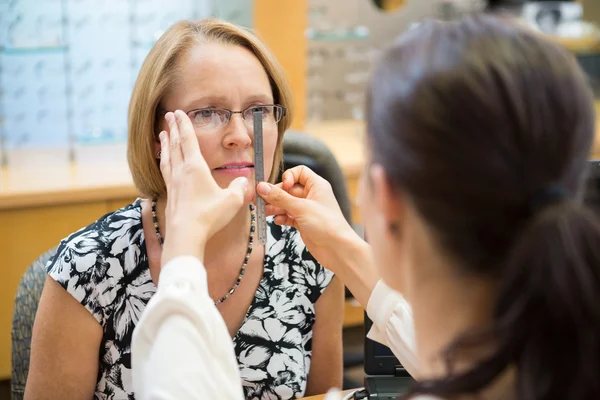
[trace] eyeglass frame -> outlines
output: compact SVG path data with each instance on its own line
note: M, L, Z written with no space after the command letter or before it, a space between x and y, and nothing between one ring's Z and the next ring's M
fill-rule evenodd
M211 110L226 111L227 119L225 123L218 128L220 128L224 126L231 121L233 114L240 114L243 121L247 121L243 114L247 111L253 108L264 107L272 107L281 109L281 118L275 123L279 123L287 115L287 111L286 107L279 104L259 104L250 106L243 110L236 111L218 107L209 107L193 109L185 112L187 116L191 118L188 113L206 110ZM162 116L166 115L170 111L163 110L160 106L157 110L157 113Z

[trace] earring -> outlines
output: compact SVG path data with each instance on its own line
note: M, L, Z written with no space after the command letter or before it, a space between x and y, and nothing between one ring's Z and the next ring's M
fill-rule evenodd
M399 223L395 222L393 222L389 224L388 228L391 234L395 236L399 234L400 232L400 227Z
M156 154L156 158L159 159L161 158L161 151L158 151Z

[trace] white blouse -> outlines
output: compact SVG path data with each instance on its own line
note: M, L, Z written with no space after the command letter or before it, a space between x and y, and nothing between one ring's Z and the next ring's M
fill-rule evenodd
M132 346L132 375L134 392L137 400L151 400L244 399L239 368L236 360L232 341L224 321L208 293L206 270L199 260L190 256L183 256L172 260L161 270L158 290L150 301L134 331ZM380 281L376 286L369 300L367 313L374 322L368 337L388 346L411 375L416 376L418 371L414 353L414 333L411 307L402 296ZM331 392L325 400L342 400L340 392Z

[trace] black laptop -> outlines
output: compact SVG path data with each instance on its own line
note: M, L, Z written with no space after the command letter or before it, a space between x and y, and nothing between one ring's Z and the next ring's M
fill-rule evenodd
M372 322L365 313L364 366L365 375L364 384L365 389L368 394L370 399L390 400L399 398L408 391L413 381L411 377L388 347L368 339L366 335L372 326Z

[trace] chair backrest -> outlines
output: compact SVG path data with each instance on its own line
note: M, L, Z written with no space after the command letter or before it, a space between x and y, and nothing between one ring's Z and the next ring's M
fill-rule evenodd
M346 220L351 224L351 205L343 173L335 157L328 147L320 140L313 136L304 133L292 131L288 131L284 137L283 144L283 158L284 170L300 165L306 165L330 183L337 201ZM280 174L278 180L282 179Z
M56 247L43 254L29 266L22 278L18 287L14 305L14 312L12 329L11 333L12 345L12 362L11 385L12 400L19 400L23 399L25 386L29 367L30 349L32 332L33 325L39 301L46 277L46 271L45 267L47 262L56 252Z

